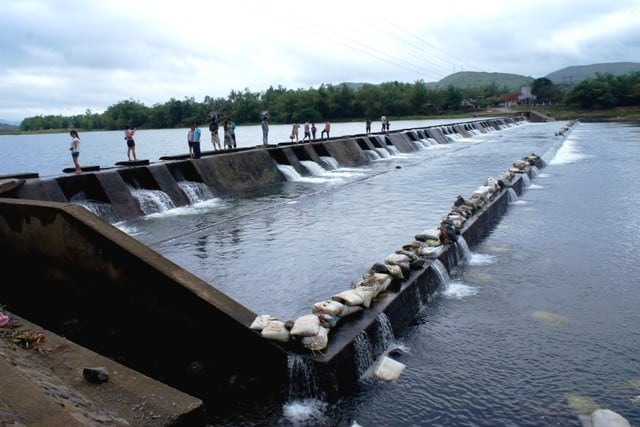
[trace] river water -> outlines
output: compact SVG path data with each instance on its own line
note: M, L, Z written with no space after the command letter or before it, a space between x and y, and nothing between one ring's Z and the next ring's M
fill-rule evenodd
M640 294L639 195L640 127L636 124L577 123L566 138L555 134L566 122L524 124L424 148L414 153L382 156L365 167L324 170L308 165L315 175L303 178L283 168L289 182L240 196L202 200L186 208L162 209L141 219L114 224L259 314L272 314L285 321L310 312L311 305L351 286L374 262L380 262L419 233L436 228L458 194L467 197L489 176L497 176L527 153L541 154L548 164L530 180L522 195L511 203L506 215L481 245L468 252L466 261L453 273L405 332L391 340L391 346L402 350L397 359L407 367L397 381L382 383L363 373L358 392L330 402L303 396L276 402L241 402L237 408L211 419L212 425L347 426L356 421L363 426L579 426L583 416L600 407L618 412L633 425L640 425Z

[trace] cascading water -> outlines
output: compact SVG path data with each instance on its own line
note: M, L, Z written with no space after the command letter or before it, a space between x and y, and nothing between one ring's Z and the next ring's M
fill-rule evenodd
M440 280L440 285L442 285L446 287L450 281L450 277L449 276L448 271L444 265L440 260L436 259L435 259L431 265Z
M361 377L374 362L374 358L372 346L366 331L362 331L354 340L354 354L358 377Z
M137 189L132 188L131 193L134 198L138 200L141 209L145 215L166 211L175 208L175 205L169 196L164 192L159 190Z
M194 204L200 202L208 200L214 197L206 184L197 182L189 181L179 181L178 184L189 200L190 204Z
M470 259L471 255L471 251L466 241L461 234L456 241L456 246L458 250L457 252L458 256L458 263L466 262Z

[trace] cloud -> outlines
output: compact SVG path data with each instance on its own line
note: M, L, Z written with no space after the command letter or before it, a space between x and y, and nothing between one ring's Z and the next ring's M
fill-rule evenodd
M271 86L297 90L344 82L437 81L457 71L484 71L520 74L538 78L566 66L608 62L637 61L640 56L640 0L596 1L552 0L527 1L501 0L483 1L453 0L438 3L406 1L361 3L329 0L317 4L287 0L269 3L250 0L239 0L229 3L189 0L167 4L141 0L64 0L55 2L44 0L0 0L0 55L0 119L15 120L42 114L81 114L88 110L99 113L120 101L134 99L150 106L173 99L225 97L233 90L264 91Z

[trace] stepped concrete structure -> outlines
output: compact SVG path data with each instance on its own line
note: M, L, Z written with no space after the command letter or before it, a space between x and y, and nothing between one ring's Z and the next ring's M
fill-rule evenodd
M10 308L12 313L46 331L58 343L63 335L72 346L86 349L84 367L100 364L134 377L136 371L149 381L126 389L134 401L155 387L180 401L172 408L159 407L167 426L199 419L203 413L223 413L237 402L281 397L288 380L288 362L291 355L304 358L331 391L339 392L352 388L356 382L355 340L362 331L376 337L380 316L383 312L396 334L406 327L441 282L432 264L437 260L450 270L461 257L456 243L446 245L436 258L427 258L362 312L344 319L332 331L328 346L320 353L309 352L299 346L267 340L250 327L257 314L71 200L82 191L89 199L111 206L119 222L144 215L129 187L164 191L177 207L190 203L178 183L183 180L202 182L217 196L241 192L285 181L278 164L290 165L303 175L307 173L299 161L312 160L320 163L323 156L333 156L341 166L359 166L368 164L366 152L392 145L402 154L417 151L416 140L429 138L443 144L451 142L450 134L465 136L519 124L527 118L515 117L476 121L372 135L355 135L301 144L283 144L222 152L205 152L200 160L178 155L145 165L110 168L44 180L30 174L0 177L0 244L5 265L21 265L19 281L4 281L0 288L0 302ZM500 189L459 231L471 249L479 243L507 210L509 191L521 192L522 179L517 173L506 188ZM0 403L29 419L31 408L17 409L5 398L14 386L27 383L30 388L43 386L38 380L23 374L8 353L22 351L7 343L0 347ZM78 390L84 386L76 368L74 379L59 377L61 381L71 381ZM119 414L132 425L147 425L130 418L132 413L124 411Z

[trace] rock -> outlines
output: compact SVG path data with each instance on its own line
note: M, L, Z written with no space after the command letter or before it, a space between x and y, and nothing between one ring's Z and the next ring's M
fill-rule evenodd
M96 384L100 384L108 381L109 377L108 371L106 367L89 367L83 369L83 375L86 380L92 383Z

